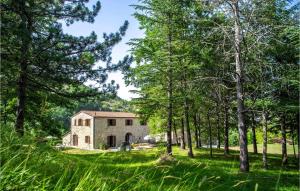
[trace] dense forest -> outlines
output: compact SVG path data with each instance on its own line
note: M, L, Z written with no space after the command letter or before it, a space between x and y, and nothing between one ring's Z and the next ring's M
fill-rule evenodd
M134 9L133 15L138 20L140 29L144 31L144 37L131 39L129 43L131 49L129 55L123 55L123 59L116 63L112 62L112 49L125 37L129 22L125 20L115 33L105 33L99 38L94 31L88 36L74 36L63 32L63 25L69 26L77 22L93 23L101 8L100 2L95 2L93 6L87 6L87 0L56 1L30 0L19 1L4 0L0 2L1 16L1 72L0 77L1 89L1 148L2 152L1 167L13 154L12 147L5 149L5 145L10 144L16 140L30 137L34 140L52 135L59 138L68 131L70 116L81 110L116 111L133 111L147 121L152 134L165 132L167 139L163 149L165 155L173 160L177 146L190 158L197 158L201 147L207 147L211 158L215 152L229 158L234 152L231 147L239 146L239 171L248 173L252 169L248 145L253 144L253 155L258 154L258 144L262 144L261 164L265 170L270 166L267 144L276 143L281 145L281 165L289 165L289 156L297 167L295 159L300 158L299 99L299 52L300 42L299 17L300 3L296 1L280 0L141 0L131 5ZM107 82L109 72L121 71L127 85L135 85L138 97L128 101L117 97L118 85L115 81ZM288 155L288 144L293 146L293 155ZM94 85L87 85L92 80Z

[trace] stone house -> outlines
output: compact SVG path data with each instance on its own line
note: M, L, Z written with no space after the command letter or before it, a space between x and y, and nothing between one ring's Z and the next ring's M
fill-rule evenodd
M115 112L93 111L80 111L71 117L71 126L70 130L67 134L63 136L63 145L75 147L83 149L98 149L102 146L113 147L119 147L123 142L130 143L140 142L144 142L144 137L149 134L149 131L147 125L141 121L137 115L133 113L123 112Z

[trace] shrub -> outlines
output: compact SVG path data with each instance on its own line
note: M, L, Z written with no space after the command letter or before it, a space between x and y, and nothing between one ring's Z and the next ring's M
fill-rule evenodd
M99 145L99 149L102 150L107 150L108 148L107 144L103 143L100 143Z
M229 145L231 146L235 146L239 145L239 134L237 130L231 130L233 131L228 131L230 132L229 135Z

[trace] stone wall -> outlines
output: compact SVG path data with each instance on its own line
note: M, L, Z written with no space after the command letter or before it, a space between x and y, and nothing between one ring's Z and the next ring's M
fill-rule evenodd
M100 145L107 145L107 136L116 136L116 146L118 147L125 141L125 137L128 132L132 135L130 139L132 143L139 142L145 142L143 138L149 134L149 130L147 126L143 125L140 125L140 122L138 118L115 118L93 117L84 113L79 113L71 118L71 128L70 133L63 137L63 144L66 146L76 147L82 149L96 149L100 148ZM108 126L108 119L116 119L116 126ZM76 146L74 145L73 138L74 134L78 136L78 145ZM132 119L133 123L132 125L126 125L125 123L126 119ZM85 143L85 136L90 136L90 143ZM85 125L85 120L90 118L90 125L88 126ZM83 119L83 124L79 126L78 120ZM76 124L74 123L76 119Z
M73 139L73 135L77 135L78 137L78 146L75 146L82 149L93 149L93 117L88 115L84 113L79 113L71 118L71 146L74 146ZM90 126L85 126L85 119L90 119ZM90 136L90 143L85 143L85 136ZM78 120L81 119L83 120L83 125L79 126L78 124ZM74 122L76 118L76 124L75 126Z
M126 133L131 133L132 135L132 142L144 142L143 138L150 133L147 126L144 126L140 125L140 122L138 118L95 118L95 148L99 148L100 145L103 144L107 145L107 137L110 136L116 136L116 146L118 147L125 141L125 137ZM116 126L108 126L108 119L116 119ZM134 123L130 126L126 126L125 124L125 120L127 119L132 119Z

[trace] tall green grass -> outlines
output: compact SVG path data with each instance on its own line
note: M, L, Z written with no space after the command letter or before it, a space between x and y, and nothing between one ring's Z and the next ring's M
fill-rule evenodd
M174 160L161 163L157 160L161 154L162 149L155 149L143 151L120 152L114 153L76 154L68 154L64 152L53 149L50 143L42 142L37 142L35 138L30 136L20 138L8 128L1 132L0 152L1 160L1 164L0 175L1 179L0 190L80 190L84 191L95 190L111 191L112 190L162 190L177 191L182 190L186 191L193 190L298 190L298 180L299 176L295 160L290 159L288 166L282 167L279 155L269 155L270 169L266 171L262 169L261 159L261 155L250 156L251 172L244 174L238 172L238 153L234 152L230 156L225 157L222 151L214 150L214 154L213 158L209 158L209 151L205 149L195 150L196 157L193 159L187 158L187 151L183 151L178 148L174 148Z

